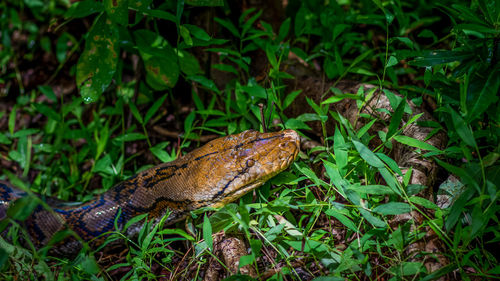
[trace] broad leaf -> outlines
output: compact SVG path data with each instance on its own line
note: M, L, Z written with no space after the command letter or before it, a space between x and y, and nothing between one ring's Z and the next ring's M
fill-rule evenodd
M76 81L82 97L85 103L90 103L96 101L99 97L106 89L110 83L116 70L119 54L119 49L118 42L119 38L118 29L113 22L108 19L105 15L101 15L88 34L85 48L77 63L76 74Z

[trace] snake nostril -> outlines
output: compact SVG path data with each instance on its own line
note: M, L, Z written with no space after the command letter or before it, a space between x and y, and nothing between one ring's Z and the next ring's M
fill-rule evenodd
M252 159L248 159L246 163L247 168L248 167L252 167L255 163L256 162Z

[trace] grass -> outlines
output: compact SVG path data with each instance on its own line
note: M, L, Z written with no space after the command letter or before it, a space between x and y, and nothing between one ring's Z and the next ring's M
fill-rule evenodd
M64 2L2 1L0 71L0 149L3 179L25 189L64 200L85 201L139 171L170 160L202 144L200 136L233 134L250 128L262 130L264 122L273 130L292 128L321 142L319 146L303 152L293 167L256 191L206 217L201 210L175 228L145 222L138 239L129 239L118 231L108 239L124 239L128 250L122 253L107 249L85 248L74 260L49 254L46 249L36 250L19 243L25 233L19 221L36 206L27 200L9 213L10 219L2 221L1 229L10 224L9 241L0 240L0 274L3 279L93 279L200 279L213 253L212 234L221 230L242 236L252 251L239 262L252 265L262 274L279 267L269 280L380 280L432 280L442 276L465 280L498 279L498 218L499 148L499 21L500 9L495 1L480 0L460 3L353 1L332 2L312 1L289 1L284 21L265 20L263 10L251 8L243 11L233 6L195 8L191 5L221 5L220 1L98 2L89 0L70 4ZM335 112L330 105L353 98L360 112L372 92L368 89L344 93L326 88L319 102L311 98L301 105L306 111L291 116L289 111L301 92L286 88L295 77L286 71L291 54L322 72L318 77L336 86L344 79L372 83L382 90L396 90L406 99L392 103L390 123L361 114L359 120L368 125L358 128L347 123L344 112ZM445 192L442 183L450 173L459 178L448 197L452 204L444 208L419 193L424 187L409 184L409 172L403 174L391 155L395 141L413 148L424 159L436 162L443 170L432 187L435 194ZM402 135L402 117L435 129L431 134L445 133L449 140L442 150ZM440 258L437 253L423 252L414 257L409 251L417 241L432 242L426 235L431 228L447 261L438 271L430 273L421 262ZM419 122L418 115L407 108L407 99L420 106L433 101L432 113L437 122ZM216 13L211 29L195 21L202 13ZM423 221L410 220L394 224L396 215L419 213ZM379 121L389 130L385 133L374 133L368 129ZM312 121L321 129L312 132Z

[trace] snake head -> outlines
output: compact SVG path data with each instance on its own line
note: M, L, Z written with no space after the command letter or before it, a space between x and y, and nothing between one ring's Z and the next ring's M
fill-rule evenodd
M260 133L253 130L249 130L238 134L216 139L172 162L165 163L145 171L119 185L112 191L106 194L108 201L117 201L111 198L121 198L120 205L131 217L145 212L154 217L161 217L167 208L173 213L169 221L178 221L188 212L205 206L220 207L239 198L248 192L260 186L273 176L288 168L293 162L297 156L300 148L300 139L297 133L292 130L268 133Z
M190 154L192 163L198 161L196 171L197 178L195 184L197 188L192 201L194 205L192 209L204 206L220 207L239 198L248 192L262 185L269 179L289 167L294 161L300 149L300 137L294 130L286 130L278 132L261 133L251 129L238 134L232 135L214 140Z

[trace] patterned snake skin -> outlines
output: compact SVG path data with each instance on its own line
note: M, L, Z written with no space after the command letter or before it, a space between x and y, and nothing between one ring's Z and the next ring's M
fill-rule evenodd
M220 207L239 198L248 192L264 184L268 179L289 167L296 158L300 146L298 134L292 130L286 130L279 132L265 133L249 130L236 135L232 135L216 139L172 162L162 164L144 171L117 185L89 202L81 203L66 203L55 200L47 201L52 209L37 206L35 211L23 222L36 248L46 245L55 233L66 228L71 229L84 241L90 241L107 232L114 230L116 220L120 229L131 218L138 215L148 213L150 219L161 218L169 210L170 214L166 220L167 225L183 219L190 211L207 206ZM27 196L26 192L17 189L5 182L0 182L0 221L7 218L7 209L18 198ZM65 247L66 252L72 250Z

